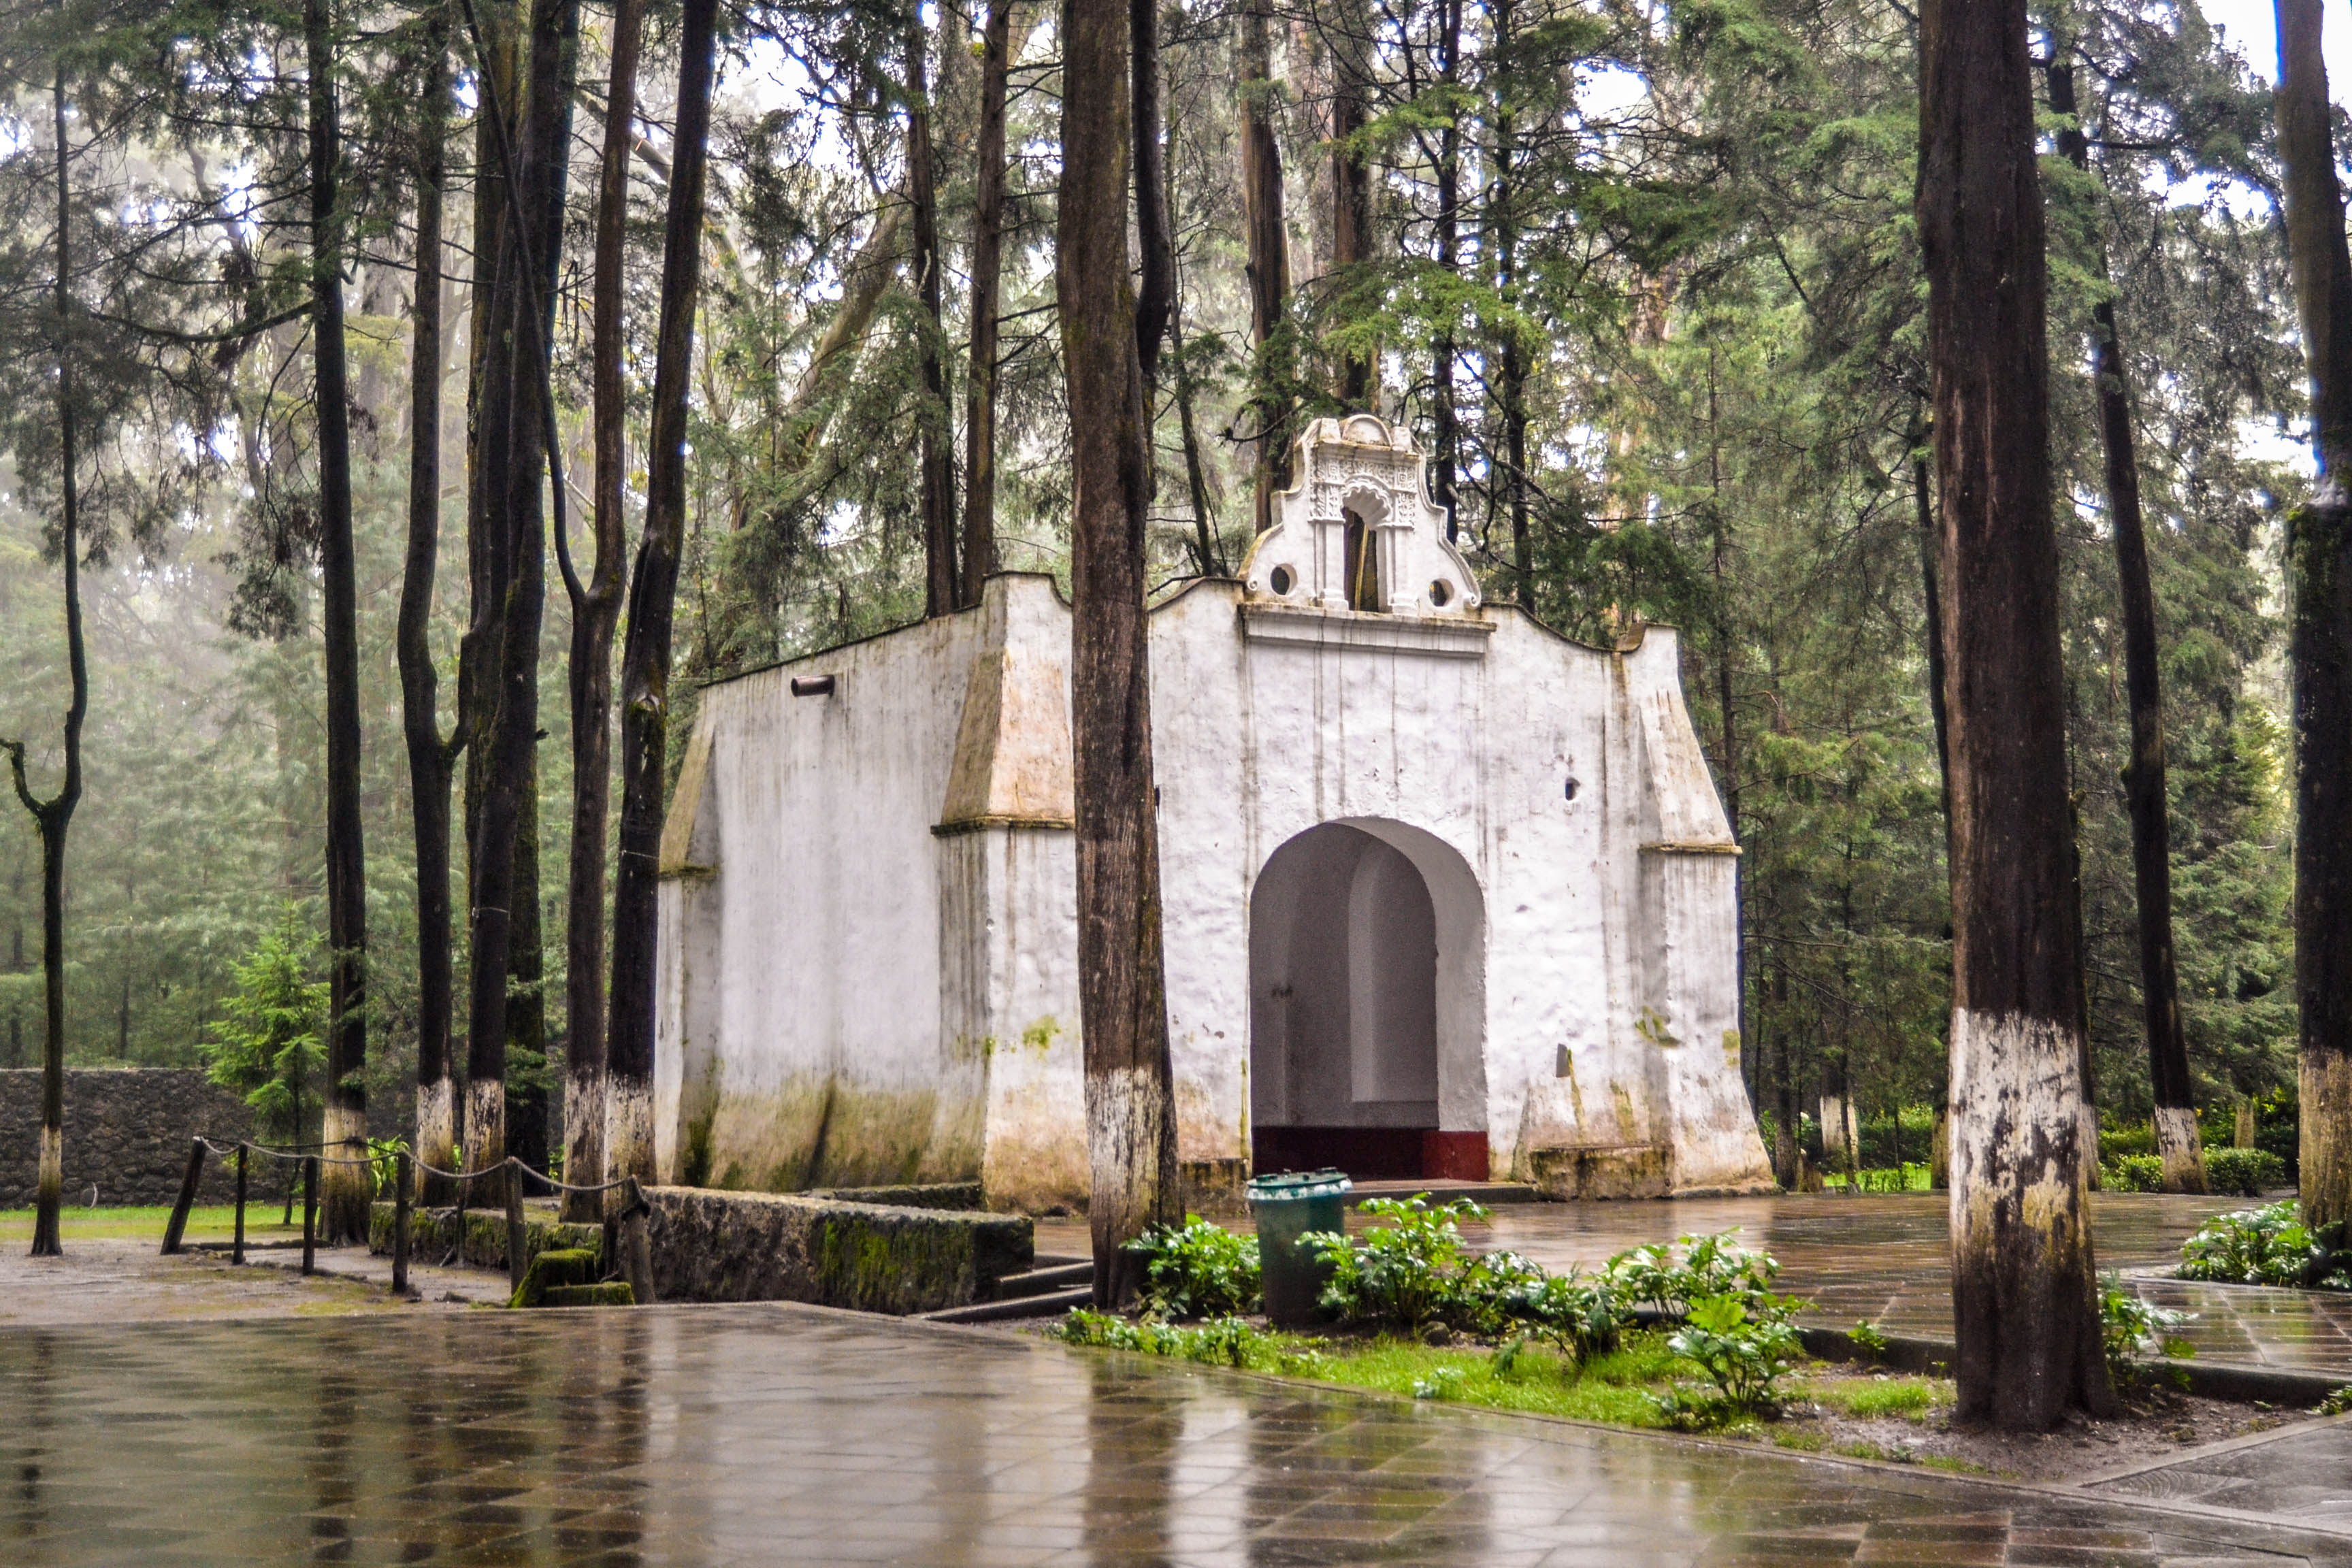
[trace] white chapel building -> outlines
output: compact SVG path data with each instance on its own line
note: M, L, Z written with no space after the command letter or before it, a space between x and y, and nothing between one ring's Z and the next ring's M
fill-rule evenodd
M1363 415L1312 423L1275 526L1257 539L1239 580L1197 581L1148 617L1168 1007L1181 1162L1204 1201L1258 1172L1335 1165L1357 1176L1532 1180L1549 1195L1635 1196L1770 1190L1738 1067L1737 852L1681 695L1675 637L1661 627L1614 651L1570 642L1511 605L1488 605L1424 489L1423 459L1405 431ZM979 1178L997 1207L1083 1206L1087 1177L1076 954L1068 610L1050 576L1006 574L989 579L980 606L708 687L663 839L656 1120L663 1181L773 1191Z

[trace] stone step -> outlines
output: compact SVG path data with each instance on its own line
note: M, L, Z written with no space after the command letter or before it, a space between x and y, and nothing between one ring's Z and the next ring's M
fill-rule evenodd
M998 1281L992 1300L1002 1301L1067 1289L1081 1285L1091 1287L1093 1269L1090 1262L1081 1261L1064 1262L1058 1259L1024 1273L1005 1277Z
M1088 1306L1093 1299L1091 1284L1086 1287L971 1304L918 1315L923 1321L945 1323L982 1323L1057 1316L1074 1308Z

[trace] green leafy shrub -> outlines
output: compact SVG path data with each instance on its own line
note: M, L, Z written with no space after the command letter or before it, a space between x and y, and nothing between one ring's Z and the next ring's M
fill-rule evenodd
M1433 1208L1424 1194L1403 1199L1369 1199L1361 1212L1387 1223L1368 1231L1356 1242L1339 1233L1310 1233L1301 1240L1332 1267L1333 1274L1321 1297L1322 1303L1349 1321L1385 1321L1402 1323L1420 1334L1464 1311L1463 1279L1473 1265L1459 1235L1459 1221L1484 1221L1489 1211L1464 1197Z
M2161 1190L2162 1167L2160 1158L2152 1154L2122 1154L2101 1166L2101 1184L2105 1191L2123 1193L2154 1193Z
M2254 1197L2287 1184L2285 1164L2276 1154L2263 1149L2210 1148L2205 1152L2209 1192Z
M1733 1295L1703 1297L1688 1302L1681 1326L1667 1340L1668 1348L1704 1373L1711 1386L1700 1390L1685 1385L1658 1398L1660 1412L1672 1425L1695 1427L1718 1426L1738 1415L1772 1411L1779 1405L1777 1381L1793 1367L1800 1345L1785 1299L1766 1297L1762 1301Z
M2256 1208L2221 1215L2208 1220L2184 1243L2179 1276L2188 1279L2279 1286L2300 1286L2312 1279L2326 1255L2301 1220L2295 1203L2284 1201Z
M1883 1359L1889 1346L1889 1342L1883 1332L1867 1320L1858 1320L1847 1336L1854 1347L1864 1353L1867 1359L1874 1362Z
M1543 1275L1517 1288L1507 1301L1507 1314L1528 1332L1549 1342L1570 1363L1580 1366L1597 1355L1615 1350L1629 1319L1620 1300L1603 1279L1585 1276L1572 1268L1566 1275Z
M2193 1314L2168 1310L2142 1300L2116 1272L2103 1274L2098 1293L2104 1352L2111 1376L2126 1382L2134 1373L2130 1359L2140 1353L2189 1354L2188 1346L2171 1338L2165 1331L2192 1320Z
M1458 1396L1467 1377L1467 1373L1459 1367L1438 1367L1433 1369L1426 1378L1415 1380L1411 1393L1415 1399L1441 1400Z
M1449 1325L1484 1339L1496 1339L1523 1331L1520 1302L1529 1292L1539 1290L1549 1278L1540 1267L1517 1253L1506 1250L1479 1256L1470 1260L1456 1279L1446 1320Z
M388 1201L394 1196L398 1168L398 1156L408 1151L405 1140L396 1136L385 1139L371 1138L366 1142L374 1196Z
M1196 1215L1188 1215L1182 1225L1154 1226L1126 1246L1145 1260L1147 1278L1143 1294L1146 1308L1159 1316L1173 1318L1222 1317L1255 1310L1261 1298L1261 1267L1256 1237L1236 1234Z
M2127 1156L2152 1155L2155 1151L2154 1134L2151 1124L2143 1122L2118 1128L2103 1128L2098 1134L2100 1162L2103 1167L2113 1163Z
M1914 1191L1924 1192L1931 1189L1931 1172L1928 1164L1906 1162L1897 1166L1863 1168L1850 1177L1843 1172L1824 1172L1822 1177L1824 1190L1843 1191L1850 1186L1864 1194L1896 1194Z
M1624 1304L1646 1304L1666 1317L1683 1317L1692 1302L1710 1297L1731 1296L1750 1302L1770 1297L1780 1265L1769 1255L1738 1246L1733 1231L1708 1236L1684 1236L1672 1244L1651 1244L1612 1258L1602 1275L1609 1289Z

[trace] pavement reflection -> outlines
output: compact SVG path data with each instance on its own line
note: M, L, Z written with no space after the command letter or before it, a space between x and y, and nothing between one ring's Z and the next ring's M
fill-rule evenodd
M1577 1564L1914 1562L2159 1563L2352 1563L2352 1538L2222 1518L2132 1499L2069 1495L1709 1444L1637 1436L1066 1349L1047 1343L790 1307L726 1307L16 1331L0 1337L0 1562L64 1567L317 1562L625 1565L834 1563L1307 1565L1351 1563Z

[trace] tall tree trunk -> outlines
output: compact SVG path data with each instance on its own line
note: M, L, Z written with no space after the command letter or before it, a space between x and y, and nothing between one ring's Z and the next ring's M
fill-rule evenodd
M502 537L506 570L493 675L497 684L482 801L475 826L466 1143L470 1168L488 1169L506 1158L505 1077L509 1023L509 985L519 938L535 939L535 918L518 931L517 899L529 900L536 915L536 845L527 865L517 863L528 792L534 790L538 713L537 668L545 591L541 478L553 458L553 410L548 401L548 359L563 202L578 0L532 0L520 151L494 137L512 193L500 273L507 278L504 341L491 345L492 364L506 361L504 408L486 399L485 422L506 421L504 467L488 477L499 496L488 531ZM494 123L504 121L502 101L485 104Z
M1526 477L1528 416L1525 399L1528 369L1524 347L1507 320L1496 353L1499 362L1498 399L1503 426L1506 472L1492 478L1502 486L1510 529L1512 569L1516 581L1513 597L1521 607L1533 610L1536 599ZM1507 306L1516 297L1518 234L1515 204L1516 116L1509 103L1497 103L1493 109L1493 181L1488 226L1495 238L1494 277L1497 293ZM1494 26L1498 40L1515 37L1515 5L1507 0L1496 6Z
M1915 506L1921 556L1929 705L1936 741L1941 817L1944 826L1948 870L1951 861L1952 798L1949 752L1948 694L1938 556L1940 542L1931 486L1928 420L1916 414L1910 435ZM1932 1189L1944 1190L1948 1184L1948 1040L1947 1071L1936 1079L1929 1162ZM1942 936L1948 946L1947 970L1948 982L1951 928L1948 920Z
M2288 534L2289 651L2296 749L2295 927L2300 1045L2300 1168L2303 1213L2334 1247L2343 1247L2352 1212L2352 270L2331 133L2332 111L2322 50L2321 0L2276 0L2280 82L2275 96L2291 264L2301 335L2310 367L2317 479L2311 498L2290 514Z
M2079 973L2048 444L2045 253L2023 0L1940 0L1921 16L1922 137L1916 216L1929 282L1929 337L1949 700L1955 959L1951 1078L1953 1287L1958 1418L2019 1430L2047 1430L2073 1409L2104 1410L2109 1404L2086 1209L2081 1056Z
M591 303L594 561L585 585L566 574L573 616L569 671L572 733L573 805L567 909L565 1179L575 1184L594 1185L605 1179L604 867L611 791L612 662L624 582L626 391L623 371L627 182L645 10L644 0L619 0L614 22L600 179ZM586 1222L601 1218L602 1204L594 1194L565 1194L562 1211L567 1221Z
M1139 1261L1123 1245L1150 1226L1179 1218L1174 1115L1164 995L1145 616L1145 525L1149 500L1146 424L1134 299L1127 284L1129 16L1126 0L1063 0L1063 174L1057 219L1056 279L1073 444L1072 506L1073 700L1080 999L1091 1176L1090 1209L1096 1301L1107 1307L1130 1299L1141 1279Z
M1349 0L1340 0L1331 7L1336 25L1329 30L1334 90L1331 111L1330 181L1332 199L1332 268L1335 286L1345 292L1351 286L1351 270L1370 261L1374 254L1372 186L1370 165L1353 139L1369 124L1370 85L1369 79L1370 22L1361 6ZM1349 410L1372 409L1377 392L1372 353L1354 348L1342 353L1339 388L1340 401Z
M2179 1003L2172 919L2166 749L2154 600L2140 499L2130 391L2113 299L2102 299L2093 310L2094 368L2124 631L2126 687L2132 741L2131 759L2123 773L2132 839L2143 1005L2153 1093L2155 1134L2164 1191L2202 1194L2207 1184ZM2059 149L2080 169L2088 172L2087 137L2081 125L2070 46L2055 40L2048 77L2051 110L2075 121L2058 134ZM2101 276L2106 273L2104 246L2098 255Z
M506 1152L535 1169L546 1170L548 1151L547 1102L542 1080L522 1078L535 1064L542 1069L548 1060L540 843L540 772L535 743L519 795L513 858L506 1017L507 1068L503 1096Z
M1722 502L1721 449L1719 437L1719 402L1715 355L1711 345L1708 367L1709 479L1713 514L1711 571L1717 591L1716 681L1721 728L1720 766L1722 796L1728 831L1735 846L1741 841L1741 797L1738 742L1734 684L1735 641L1727 570L1732 522ZM1734 952L1735 1021L1743 1061L1752 1061L1753 1050L1749 1041L1747 975L1747 925L1745 905L1738 896L1746 879L1734 858L1735 906L1739 911Z
M1133 192L1139 261L1134 318L1138 365L1142 389L1143 439L1148 486L1155 458L1153 436L1159 361L1173 308L1174 264L1163 144L1157 0L1129 0L1131 123L1129 129L1133 159Z
M975 144L975 208L971 246L971 342L968 376L963 553L961 576L961 603L968 607L979 604L985 578L999 568L994 525L996 478L995 444L1003 229L1007 182L1005 159L1006 104L1013 13L1018 0L990 0L983 29L979 116Z
M429 640L440 516L443 243L446 139L450 88L444 13L436 12L428 36L419 126L411 390L409 502L406 545L395 642L403 700L403 728L411 776L418 940L417 1152L420 1160L446 1166L456 1135L450 1074L453 1004L450 879L450 808L456 743L441 737L437 710L437 678ZM417 1198L428 1204L448 1201L447 1182L418 1171Z
M927 617L946 615L958 605L951 415L944 360L941 263L937 221L938 203L927 67L929 35L919 7L910 11L904 36L907 106L906 155L914 234L913 279L921 309L919 358L924 394L919 419L920 502L924 530Z
M1950 765L1947 674L1938 557L1940 543L1930 474L1929 431L1923 420L1914 426L1911 437L1915 509L1920 542L1929 706L1936 742L1940 792L1948 858L1951 815Z
M1772 964L1774 998L1771 1059L1775 1130L1773 1158L1776 1179L1783 1191L1795 1192L1800 1188L1800 1124L1793 1060L1795 1036L1788 1022L1785 965L1777 961Z
M42 962L45 1005L42 1107L32 1257L61 1256L64 1037L66 990L63 922L65 852L69 824L83 790L80 734L88 708L88 678L79 586L78 391L71 350L72 322L69 159L62 68L53 77L52 117L57 155L57 207L55 300L60 451L59 541L70 695L62 728L64 775L57 794L43 801L29 789L23 741L0 741L10 760L15 790L37 826L42 853Z
M364 1084L366 941L363 832L360 796L361 731L342 273L342 220L337 209L341 163L331 0L305 0L304 19L308 77L310 202L310 291L320 539L322 626L326 686L327 886L331 1000L321 1139L339 1161L362 1155L367 1129ZM365 1164L328 1164L322 1195L321 1231L330 1245L365 1240L372 1192Z
M1454 405L1454 333L1450 317L1431 345L1430 388L1430 493L1445 510L1445 540L1449 544L1461 536L1461 520L1455 497L1456 477L1462 470L1462 423ZM1437 132L1437 228L1434 260L1449 279L1462 265L1462 132L1458 110L1449 110L1444 129ZM1438 62L1437 79L1451 89L1462 81L1462 0L1438 0L1438 47L1445 57Z
M1279 97L1271 68L1271 0L1249 0L1242 15L1241 79L1241 159L1250 303L1256 458L1254 479L1254 530L1262 534L1275 523L1273 495L1289 483L1289 399L1281 389L1289 378L1286 321L1290 279L1281 150L1276 122Z
M466 847L466 921L469 955L477 938L482 863L478 833L489 793L500 682L498 673L512 567L505 475L510 465L514 313L519 280L510 234L516 198L509 187L519 71L515 0L478 0L466 13L474 47L478 92L475 118L467 425L467 537L470 615L459 645L457 733L464 763L463 837ZM473 994L469 989L464 1082L453 1085L453 1133L466 1148L457 1163L467 1167L477 1145L470 1123L474 1088Z
M652 1083L657 931L657 867L663 813L673 609L686 512L685 447L700 268L716 0L683 0L674 168L669 190L648 464L646 518L631 582L622 676L622 768L624 789L614 900L608 1047L607 1179L628 1175L654 1179Z
M1204 456L1197 431L1195 415L1197 393L1193 373L1187 355L1183 326L1181 278L1171 248L1169 287L1169 329L1174 347L1174 394L1185 468L1188 494L1193 518L1195 570L1203 576L1223 574L1225 568L1217 540L1214 514L1209 490ZM1176 205L1175 135L1172 124L1169 135L1170 155L1163 159L1163 204L1172 236Z

